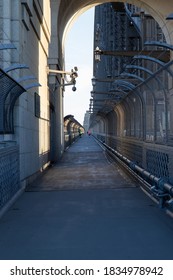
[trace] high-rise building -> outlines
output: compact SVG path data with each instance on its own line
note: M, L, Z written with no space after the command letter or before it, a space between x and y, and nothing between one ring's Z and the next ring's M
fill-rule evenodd
M89 129L89 125L90 115L89 111L86 111L85 115L84 116L83 126L85 130L85 132Z

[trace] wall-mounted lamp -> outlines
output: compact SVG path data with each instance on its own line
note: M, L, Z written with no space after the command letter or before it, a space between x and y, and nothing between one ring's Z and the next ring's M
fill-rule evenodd
M70 71L72 72L61 70L49 69L49 67L47 67L47 73L61 74L63 78L63 82L64 80L67 82L60 85L61 86L64 88L66 86L73 85L72 90L75 91L76 91L76 85L75 87L76 81L77 76L78 78L78 72L77 74L78 69L77 67L73 67L75 68ZM70 76L70 80L68 80L66 76L68 76L66 75Z
M96 79L94 75L92 79L91 80L93 88L95 85L96 87Z
M102 78L96 78L94 75L93 78L91 79L92 85L93 87L96 86L97 81L98 82L104 82L111 83L115 81L120 79L118 75L117 76L110 78L112 77Z
M97 62L101 61L101 55L102 51L100 50L98 46L97 46L94 52L95 58L96 63Z

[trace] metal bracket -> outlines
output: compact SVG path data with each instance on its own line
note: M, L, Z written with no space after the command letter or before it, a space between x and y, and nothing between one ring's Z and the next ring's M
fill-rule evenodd
M65 83L58 85L63 88L64 91L64 87L69 85L73 85L73 86L72 90L75 91L76 89L75 85L76 83L76 79L78 76L78 72L77 74L78 69L75 65L74 69L71 69L71 73L70 71L60 70L53 69L49 69L49 67L46 67L47 73L50 74L48 73L61 74L63 78L63 81L64 79L67 83L65 85ZM69 75L70 76L70 80L69 81L66 77L66 75Z

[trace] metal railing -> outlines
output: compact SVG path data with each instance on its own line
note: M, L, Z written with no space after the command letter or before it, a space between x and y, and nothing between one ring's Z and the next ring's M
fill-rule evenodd
M123 165L136 179L140 181L147 186L148 191L156 198L159 202L160 207L162 208L166 207L173 208L173 185L166 181L166 179L161 177L158 177L154 175L148 171L127 158L116 150L109 146L103 141L102 141L97 138L96 138L107 150L108 151L115 156L119 163L123 164Z

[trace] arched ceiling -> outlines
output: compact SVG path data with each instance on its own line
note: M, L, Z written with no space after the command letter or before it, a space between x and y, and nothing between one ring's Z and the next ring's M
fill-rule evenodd
M115 2L122 2L132 4L143 9L149 13L158 22L164 33L166 39L169 44L173 43L173 21L167 20L166 21L166 17L172 12L173 12L172 1L168 0L162 1L164 0L126 0L128 1L122 0L94 0L61 0L59 5L58 28L59 38L62 42L62 46L64 40L66 36L66 32L67 32L69 28L78 17L87 10L93 7L104 3Z

